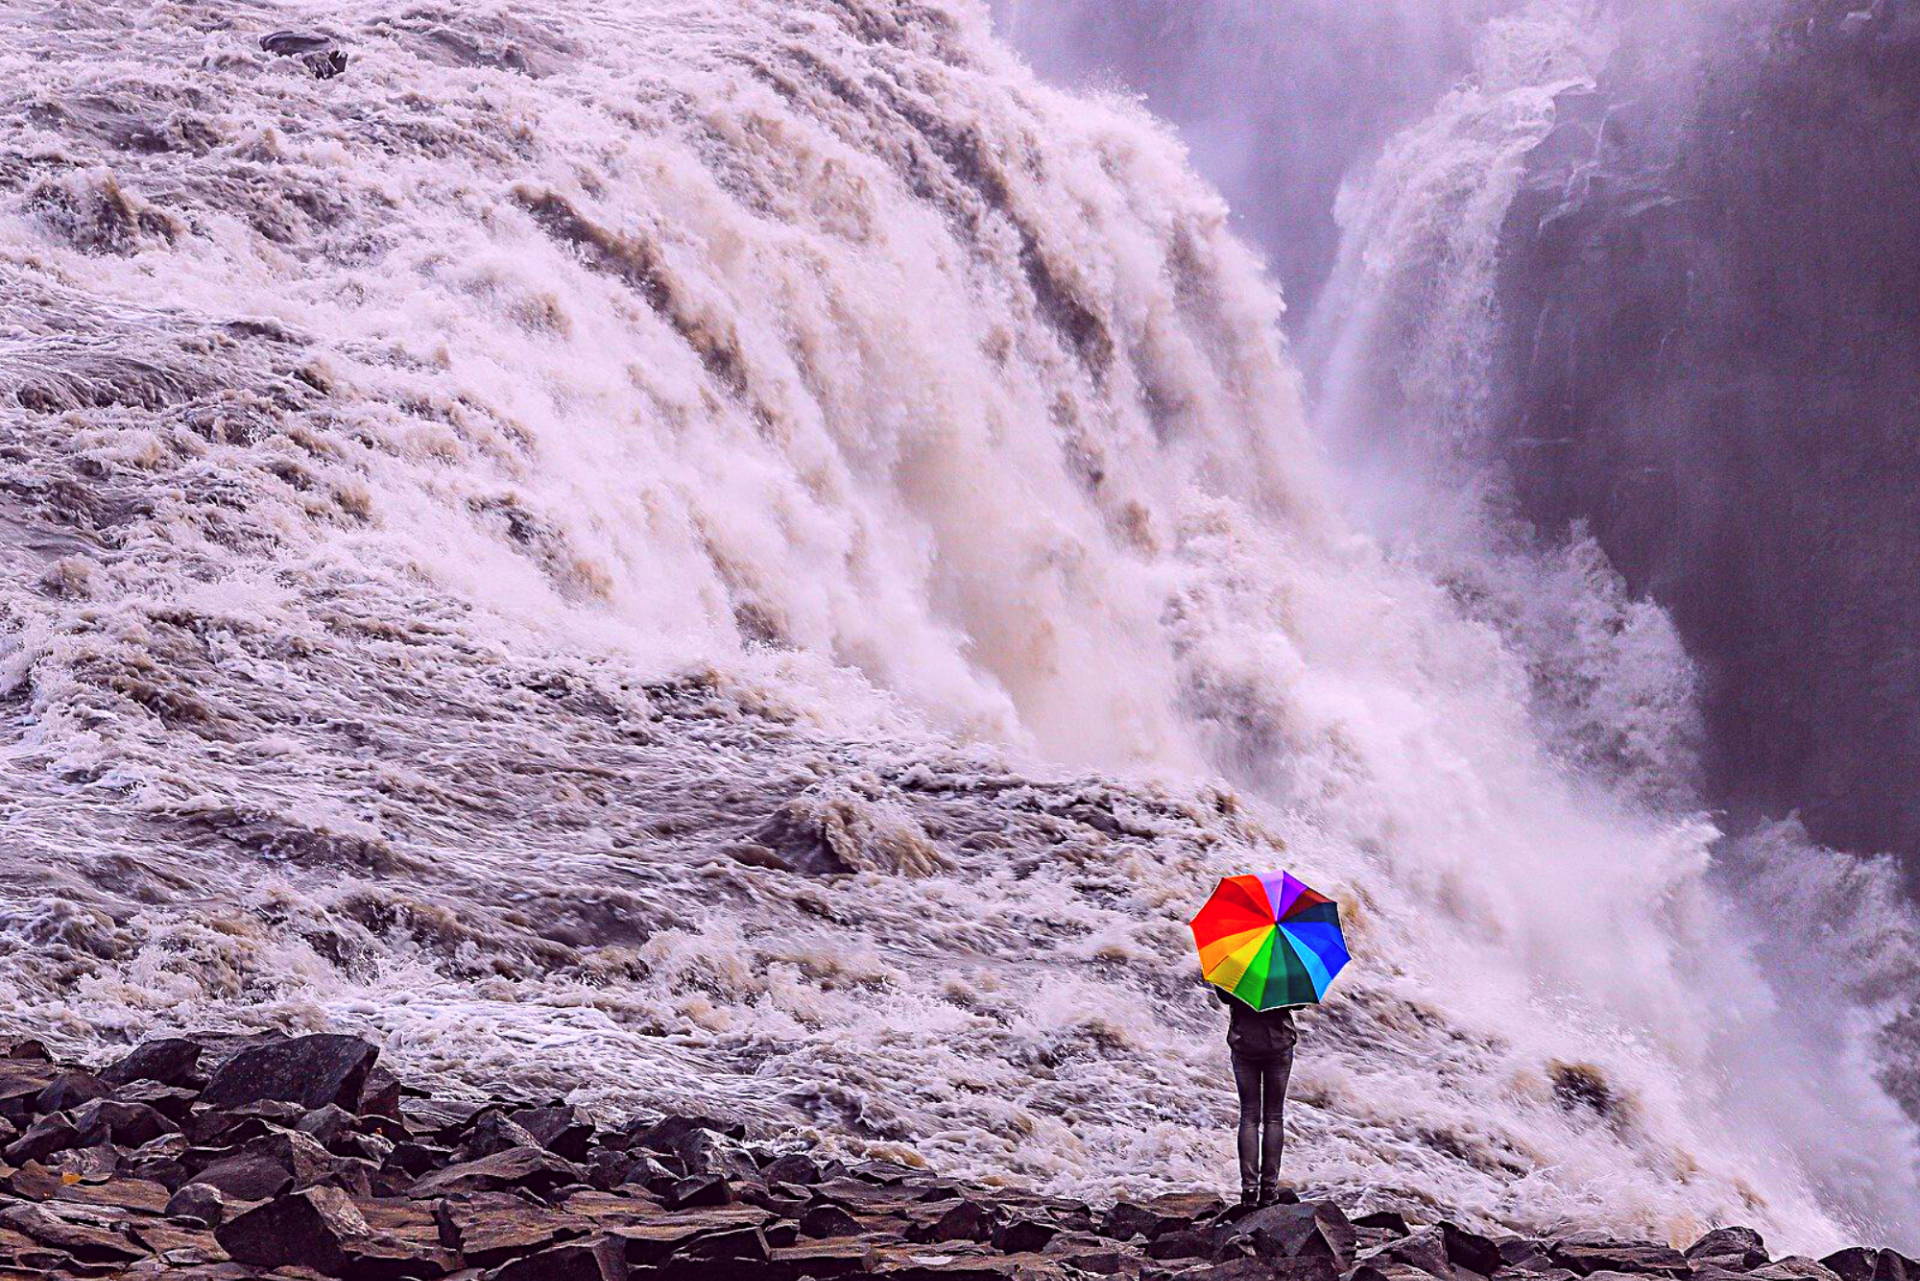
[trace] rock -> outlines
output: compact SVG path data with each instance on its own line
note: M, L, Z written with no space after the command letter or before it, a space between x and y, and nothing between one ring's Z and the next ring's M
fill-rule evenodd
M30 1105L34 1097L47 1087L59 1073L51 1064L37 1059L0 1059L0 1115L18 1126L26 1124L30 1114Z
M764 1168L764 1176L769 1184L780 1183L808 1186L819 1183L822 1177L819 1165L812 1157L797 1152L777 1157Z
M43 1161L53 1154L77 1145L81 1139L80 1133L65 1115L56 1113L35 1120L22 1135L4 1149L5 1160L10 1164L19 1166L31 1161Z
M759 1180L761 1176L759 1165L739 1142L706 1129L694 1129L674 1143L673 1154L687 1175L718 1175L737 1182Z
M586 1219L534 1205L508 1192L479 1193L466 1200L447 1199L437 1203L433 1212L440 1244L459 1252L471 1266L492 1267L510 1259L585 1236L592 1225Z
M165 1086L185 1088L201 1084L197 1071L202 1050L196 1042L182 1038L161 1038L142 1042L130 1053L100 1071L99 1078L110 1086L119 1087L142 1081L150 1081Z
M403 1098L399 1106L402 1122L412 1134L442 1144L450 1144L489 1105L447 1100Z
M1878 1254L1874 1281L1920 1281L1920 1263L1892 1249L1881 1249Z
M200 1224L209 1228L218 1227L225 1217L227 1205L226 1197L215 1185L204 1183L189 1183L173 1194L163 1209L167 1218Z
M1835 1274L1816 1261L1802 1256L1788 1256L1753 1270L1748 1275L1760 1281L1837 1281Z
M519 1147L543 1147L532 1134L508 1118L503 1110L496 1108L488 1108L476 1116L468 1130L458 1151L462 1160L471 1161Z
M628 1127L629 1149L637 1147L656 1152L671 1153L693 1132L703 1130L735 1139L744 1138L744 1128L707 1117L667 1116L657 1121Z
M1769 1258L1764 1241L1758 1232L1745 1227L1725 1227L1712 1230L1691 1245L1684 1253L1690 1262L1715 1264L1733 1271L1745 1271L1766 1264Z
M1103 1235L1119 1241L1140 1237L1150 1240L1166 1231L1184 1229L1192 1225L1189 1216L1168 1213L1148 1206L1122 1200L1117 1202L1102 1218L1100 1230Z
M1438 1227L1444 1251L1451 1264L1488 1277L1502 1265L1502 1254L1492 1240L1450 1222L1442 1222Z
M263 50L273 55L298 58L317 79L329 79L344 73L350 56L327 37L286 31L278 31L262 38L260 44Z
M931 1244L965 1241L985 1243L990 1241L1001 1217L997 1207L972 1201L962 1201L946 1210L932 1223L919 1226L907 1233L910 1241Z
M1583 1276L1601 1272L1613 1272L1681 1278L1689 1276L1692 1266L1685 1256L1669 1247L1648 1243L1622 1243L1598 1241L1566 1241L1553 1244L1549 1252L1553 1263Z
M294 1128L330 1150L335 1142L343 1135L355 1133L358 1119L355 1115L334 1104L327 1104L307 1112L296 1122Z
M466 1192L495 1191L517 1188L543 1198L562 1186L583 1181L579 1168L538 1147L521 1147L430 1173L419 1179L408 1192L415 1199Z
M697 1175L675 1181L665 1194L662 1202L670 1209L722 1206L730 1204L735 1200L731 1186L725 1178L717 1175Z
M1247 1238L1255 1254L1269 1262L1284 1258L1325 1257L1334 1260L1340 1271L1352 1266L1357 1241L1355 1229L1338 1207L1329 1203L1303 1203L1260 1208L1238 1219L1226 1230L1228 1239Z
M398 1078L384 1067L376 1063L370 1071L363 1089L358 1111L363 1118L380 1118L398 1123L403 1121L400 1105L402 1094L402 1085Z
M234 1146L256 1140L294 1125L309 1111L296 1103L266 1100L231 1109L206 1110L194 1115L182 1128L195 1144L203 1147L221 1145Z
M329 1276L344 1276L354 1248L369 1241L372 1229L345 1193L333 1188L320 1187L282 1196L237 1215L216 1229L215 1238L235 1261L271 1268L304 1267Z
M154 1081L138 1081L115 1087L110 1098L118 1102L142 1104L153 1108L178 1128L187 1120L198 1097L197 1092L189 1088L164 1085Z
M1145 1245L1143 1253L1149 1258L1160 1261L1179 1259L1212 1259L1223 1244L1210 1229L1188 1227L1161 1233ZM1236 1254L1242 1252L1236 1245L1228 1249Z
M1390 1277L1396 1268L1410 1268L1441 1278L1452 1277L1453 1265L1446 1248L1445 1238L1440 1226L1418 1229L1402 1239L1377 1248L1362 1255L1359 1261Z
M261 1201L281 1196L294 1188L294 1175L283 1163L267 1155L243 1152L214 1161L196 1174L183 1187L203 1185L213 1188L228 1200Z
M1870 1249L1856 1247L1841 1250L1822 1259L1820 1263L1843 1281L1873 1281L1879 1263L1879 1251ZM1694 1257L1691 1248L1687 1253L1690 1259Z
M33 1111L41 1114L68 1111L88 1102L104 1097L111 1092L111 1087L93 1074L77 1069L70 1069L55 1076L35 1097L32 1104Z
M551 1107L522 1109L511 1114L509 1118L531 1136L541 1146L570 1161L581 1162L586 1159L596 1130L594 1119L581 1108L557 1104Z
M74 1110L72 1124L83 1133L104 1132L109 1142L129 1148L138 1148L166 1134L177 1132L179 1127L152 1108L143 1104L118 1101L110 1098L98 1098Z
M1512 1237L1500 1240L1497 1244L1503 1268L1520 1272L1542 1274L1557 1270L1552 1260L1549 1246L1542 1242L1526 1238Z
M63 1252L83 1264L124 1264L140 1258L145 1252L123 1232L84 1222L75 1222L57 1212L54 1206L19 1204L0 1208L0 1225L13 1230L43 1246Z
M803 1212L798 1220L798 1229L801 1234L810 1238L823 1239L854 1236L862 1232L861 1223L843 1208L835 1205L816 1205Z
M621 1244L614 1239L603 1237L590 1241L560 1246L506 1264L489 1275L488 1281L626 1281L628 1270Z
M872 1247L856 1243L815 1244L773 1250L768 1275L772 1277L789 1276L798 1279L816 1278L820 1281L828 1281L832 1278L866 1274L873 1269L876 1257Z
M44 1043L36 1038L25 1038L7 1042L3 1058L13 1060L32 1060L42 1062L50 1062L50 1055Z
M272 1042L240 1051L217 1069L202 1095L202 1102L215 1108L228 1108L268 1100L292 1102L307 1110L332 1104L357 1113L365 1086L379 1051L374 1046L351 1036L322 1034Z

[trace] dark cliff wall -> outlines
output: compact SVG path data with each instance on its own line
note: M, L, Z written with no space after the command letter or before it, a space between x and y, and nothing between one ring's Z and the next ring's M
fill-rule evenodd
M1708 674L1709 776L1717 799L1740 814L1801 812L1815 837L1850 849L1896 849L1920 869L1920 0L1800 3L1749 7L1711 34L1696 78L1683 87L1630 40L1596 91L1564 97L1558 127L1531 158L1529 179L1504 228L1500 294L1504 335L1502 433L1525 511L1548 529L1584 520L1632 584L1667 605Z

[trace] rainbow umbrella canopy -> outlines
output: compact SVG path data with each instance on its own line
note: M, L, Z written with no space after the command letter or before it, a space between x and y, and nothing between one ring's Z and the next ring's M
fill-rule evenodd
M1253 1007L1262 1010L1317 1003L1348 960L1336 904L1287 873L1239 875L1223 879L1191 923L1205 979Z

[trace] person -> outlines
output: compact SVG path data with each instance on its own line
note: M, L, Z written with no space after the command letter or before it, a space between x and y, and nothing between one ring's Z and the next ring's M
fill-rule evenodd
M1284 1144L1284 1106L1298 1036L1290 1008L1260 1011L1217 987L1214 993L1231 1011L1227 1035L1239 1103L1238 1148L1243 1206L1273 1205L1279 1198L1279 1173Z

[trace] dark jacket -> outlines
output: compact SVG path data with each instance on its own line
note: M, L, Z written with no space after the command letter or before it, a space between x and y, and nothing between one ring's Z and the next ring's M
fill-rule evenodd
M1232 1054L1241 1058L1262 1059L1292 1054L1297 1039L1297 1033L1290 1008L1260 1012L1216 986L1214 990L1218 999L1230 1009L1230 1020L1227 1039Z

